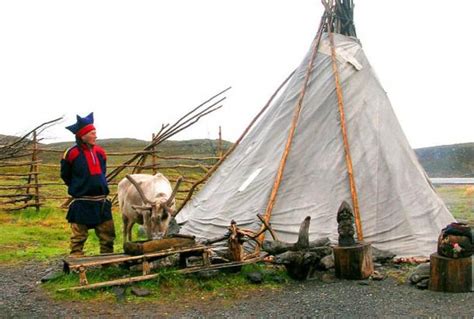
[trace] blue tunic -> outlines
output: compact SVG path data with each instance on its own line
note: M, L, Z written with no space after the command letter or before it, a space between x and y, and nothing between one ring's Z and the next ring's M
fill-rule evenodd
M71 203L66 217L69 222L91 226L100 224L112 218L110 201L106 200L96 201L80 199L86 196L105 196L109 194L109 190L105 176L106 168L106 155L104 150L98 146L89 146L85 144L80 146L76 145L66 151L61 162L61 177L67 186L69 195L76 199Z

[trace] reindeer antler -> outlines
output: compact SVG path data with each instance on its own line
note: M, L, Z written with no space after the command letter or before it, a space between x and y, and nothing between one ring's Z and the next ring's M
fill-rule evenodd
M149 200L145 195L141 187L131 175L127 174L126 177L134 186L137 190L141 198L145 203L150 205L154 205L155 203Z

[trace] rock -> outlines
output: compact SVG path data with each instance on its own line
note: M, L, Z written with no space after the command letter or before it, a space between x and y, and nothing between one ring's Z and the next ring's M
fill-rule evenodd
M370 285L369 281L367 280L360 280L362 281L358 281L358 284L363 286L367 286Z
M258 272L251 272L247 274L247 279L252 283L257 284L261 284L263 281L263 277L262 273Z
M111 290L115 295L118 302L122 302L125 300L126 292L126 288L125 288L121 286L113 286Z
M418 265L409 276L409 280L411 284L416 284L425 279L429 279L430 273L430 263L425 263Z
M370 279L371 279L375 281L380 281L384 279L385 279L385 275L377 271L375 271L371 274Z
M24 285L20 287L19 290L20 293L29 293L33 291L34 289L33 287L26 285Z
M168 236L175 234L178 234L180 230L181 226L177 223L174 217L173 217L170 222L166 234Z
M416 286L418 289L422 289L423 290L428 288L429 282L429 278L427 278L420 280L416 285Z
M372 251L373 261L381 264L389 262L396 256L395 254L389 251L381 250L376 248L372 246Z
M131 293L136 296L141 297L149 296L151 293L148 289L136 287L132 287L131 289Z
M325 270L327 270L333 268L334 268L334 258L332 254L324 257L320 260L320 267Z
M199 279L209 279L214 278L219 275L219 270L202 270L204 271L200 271L195 274Z
M52 271L52 270L49 272L39 280L42 282L42 283L54 280L62 276L62 272L56 271Z
M336 282L335 281L336 277L332 274L328 273L324 273L321 278L321 281L328 284Z

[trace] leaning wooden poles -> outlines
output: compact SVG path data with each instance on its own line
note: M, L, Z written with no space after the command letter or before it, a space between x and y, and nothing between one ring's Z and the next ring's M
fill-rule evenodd
M151 143L144 148L144 153L134 155L120 166L111 171L107 176L107 181L110 182L116 177L127 167L133 162L137 161L138 166L142 166L144 163L147 155L146 151L150 151L166 140L194 124L200 120L203 117L221 108L223 105L218 105L226 99L226 97L222 95L232 88L230 86L211 97L194 108L183 116L170 126L169 124L163 125L158 133L154 137Z
M332 13L329 18L328 29L328 33L331 49L332 66L338 103L338 107L340 118L340 125L343 141L345 153L345 159L348 175L355 220L357 236L359 241L363 241L363 233L360 215L358 198L356 185L354 175L349 143L347 133L347 127L345 118L343 94L340 82L339 72L337 62L334 40L334 35L331 29L332 21ZM328 9L332 11L334 7Z
M290 129L287 140L280 162L276 177L272 189L268 203L263 216L264 223L269 223L270 221L271 215L282 179L290 149L293 139L301 111L309 79L312 73L314 61L316 57L322 33L323 22L321 24L313 43L312 53L307 68L304 80L294 111ZM265 237L265 233L263 233L258 237L258 241L261 246ZM325 20L325 14L322 19L322 22ZM259 246L256 247L258 252ZM264 227L263 223L261 227Z
M197 187L208 179L220 166L237 147L259 118L268 108L281 89L283 88L292 77L296 70L294 70L280 85L257 115L253 119L241 135L232 146L224 155L220 157L219 161L207 172L205 176L195 183L192 186L188 194L178 210L178 213L183 209L185 205L191 198L193 194Z

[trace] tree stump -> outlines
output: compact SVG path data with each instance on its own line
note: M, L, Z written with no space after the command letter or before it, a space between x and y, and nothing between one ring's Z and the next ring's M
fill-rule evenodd
M359 280L368 278L373 273L374 269L372 259L371 245L367 243L359 243L355 245L346 247L336 246L333 249L334 254L335 270L336 275L338 278Z
M473 271L472 258L468 257L455 259L441 256L437 253L433 253L430 257L430 277L429 290L447 292L470 292L473 287L472 282Z
M311 217L307 216L301 224L299 232L297 243L289 243L278 241L265 241L263 244L263 250L275 256L274 261L277 264L285 265L289 276L294 279L299 280L304 280L311 276L314 271L318 266L321 259L326 256L331 254L331 248L327 246L329 243L329 238L321 239L310 242L309 239L309 230Z

